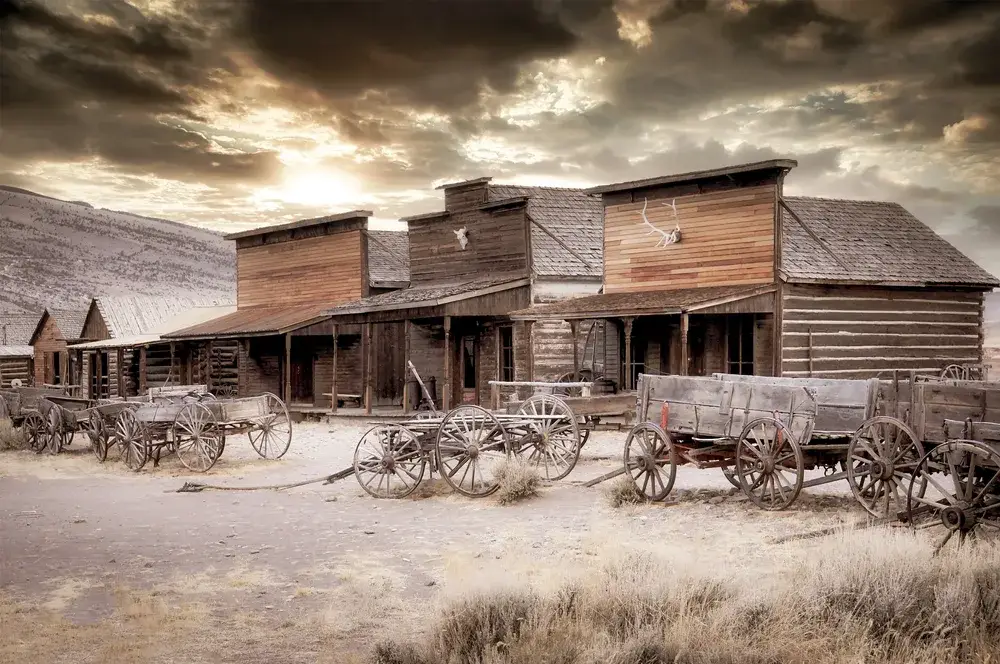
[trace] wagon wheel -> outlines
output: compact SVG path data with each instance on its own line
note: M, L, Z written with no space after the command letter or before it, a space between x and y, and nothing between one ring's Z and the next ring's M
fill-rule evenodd
M563 400L549 394L539 394L531 397L522 403L517 411L518 415L540 416L545 419L529 419L525 427L529 432L519 440L512 441L515 454L526 455L525 462L540 471L544 468L544 478L548 480L560 480L567 476L574 468L579 458L581 445L579 427L573 412Z
M60 436L59 451L61 451L65 448L70 446L72 444L76 431L72 428L68 428L64 426L61 432Z
M981 442L968 440L955 440L934 447L917 464L907 497L907 521L917 529L933 529L939 537L935 550L939 551L956 535L959 547L969 537L985 532L1000 532L1000 454ZM920 487L925 480L930 496L919 495L913 487Z
M631 429L626 439L623 456L625 469L636 488L650 501L657 501L665 499L672 489L676 478L677 466L673 442L669 435L653 422L642 422Z
M137 472L142 469L149 457L149 451L146 439L146 433L142 424L136 419L134 411L129 408L121 412L116 420L114 432L121 459L130 470Z
M38 411L30 411L24 417L22 424L22 430L26 438L29 449L39 453L43 450L47 440L46 421Z
M5 398L0 394L0 420L10 419L10 413Z
M723 466L722 470L727 480L736 488L742 490L742 486L740 483L739 478L736 472L735 465L730 466Z
M903 513L914 471L924 454L923 446L913 431L903 422L893 417L879 416L866 421L853 436L848 446L846 470L851 491L864 509L875 517L899 517ZM926 481L921 481L915 490L917 496L922 497L926 489Z
M410 494L422 480L427 464L427 458L420 445L418 438L408 429L396 424L375 426L365 433L356 447L353 464L355 476L363 489L375 498L402 498Z
M446 482L454 489L469 497L481 497L490 495L499 488L497 473L498 466L509 458L510 452L507 435L500 422L492 413L478 406L461 406L449 412L440 425L436 441L439 469Z
M205 472L213 466L221 455L222 441L222 433L214 413L202 403L189 403L179 411L172 426L173 445L182 464L190 470L197 472Z
M772 418L758 418L748 423L742 431L736 447L736 472L743 491L755 504L766 510L781 510L791 505L801 491L804 478L804 458L800 445L790 430L779 420Z
M942 372L940 376L942 379L961 380L968 380L968 369L962 365L952 364L946 367Z
M292 437L289 413L285 404L278 396L266 392L267 414L253 420L253 426L248 433L252 447L262 458L279 459L286 453L289 448Z
M89 412L87 434L90 439L92 449L99 462L103 463L107 459L109 431L103 415L98 410L92 410Z
M40 453L47 448L50 454L56 454L62 449L63 431L63 417L61 408L54 404L46 402L47 407L43 414L46 425L46 443L35 451Z

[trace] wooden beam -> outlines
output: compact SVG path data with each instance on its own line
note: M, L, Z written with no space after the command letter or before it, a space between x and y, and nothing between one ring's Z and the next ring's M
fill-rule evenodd
M569 323L571 331L571 336L573 348L573 367L574 373L573 380L575 381L580 379L580 368L578 344L578 336L579 322L575 320L571 320Z
M411 403L409 372L409 364L411 360L411 321L408 319L404 321L404 377L402 398L403 400L403 413L408 415L411 411Z
M285 333L285 344L283 382L283 398L286 403L291 404L291 348L292 338L291 333Z
M338 407L338 391L337 382L338 360L338 344L339 328L338 324L334 323L332 335L333 344L332 365L331 400L331 411L336 414Z
M117 392L117 397L125 397L124 370L124 348L118 348L116 356Z
M534 340L533 329L534 321L525 321L525 325L527 349L527 381L534 381Z
M365 414L369 416L372 412L373 400L372 371L372 367L374 362L373 353L373 323L369 322L365 324L364 333L365 344L364 371L364 383L363 394Z
M447 412L451 407L451 357L452 353L451 348L451 316L444 316L443 326L444 330L444 367L442 405L443 410Z
M175 342L171 341L169 345L170 351L170 365L168 373L168 382L174 378L175 360L176 351L175 348ZM178 372L177 381L178 383L182 383Z
M140 354L139 361L139 394L145 394L147 387L147 348L143 345L139 350Z
M681 345L681 362L680 371L682 376L689 376L690 366L689 329L690 322L688 312L681 312L681 324L680 329L681 337L680 341Z
M630 317L624 319L624 324L623 328L625 347L625 360L623 364L625 369L625 373L623 383L626 390L631 390L634 388L632 376L633 363L632 358L632 332L634 319Z
M207 354L205 382L207 391L212 392L213 385L212 384L213 362L214 348L214 344L213 340L209 340L207 348Z

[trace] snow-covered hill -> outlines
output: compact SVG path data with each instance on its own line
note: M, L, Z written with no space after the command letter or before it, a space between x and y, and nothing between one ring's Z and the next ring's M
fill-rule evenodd
M218 234L179 223L93 208L85 204L62 201L9 187L0 187L0 310L23 309L38 312L46 307L83 308L94 295L191 295L235 297L235 255L233 245Z

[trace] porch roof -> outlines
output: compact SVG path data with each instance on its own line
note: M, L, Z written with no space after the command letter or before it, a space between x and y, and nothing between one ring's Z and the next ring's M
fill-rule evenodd
M215 339L284 334L330 318L324 312L330 305L324 305L270 306L247 307L202 323L162 335L162 339L171 340Z
M529 285L529 279L521 275L506 275L485 279L469 280L448 284L434 284L414 286L369 297L332 308L328 308L326 313L332 316L358 314L380 311L390 311L441 306L449 303Z
M0 358L34 358L34 347L29 345L0 345Z
M576 298L535 306L512 312L509 317L516 320L529 320L554 319L558 320L610 318L629 316L669 315L691 312L740 301L775 292L776 286L772 284L752 286L729 286L696 288L646 292L607 293Z

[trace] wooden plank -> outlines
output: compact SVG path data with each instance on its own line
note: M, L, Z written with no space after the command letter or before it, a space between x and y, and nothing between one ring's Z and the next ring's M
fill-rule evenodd
M627 391L632 389L633 373L632 342L633 318L629 317L624 319L625 355L625 374L623 382Z
M291 403L292 398L291 385L291 348L292 338L291 334L285 334L283 384L283 400L287 403Z
M374 359L372 336L373 323L368 322L364 328L364 373L363 386L364 406L365 414L372 414L373 398L372 374Z
M143 394L146 393L147 385L147 348L145 346L140 347L139 368L139 394Z
M122 397L126 396L125 389L125 372L124 349L120 348L117 351L116 373L117 381L117 396Z
M333 342L332 355L331 395L331 411L335 414L338 409L338 383L337 379L338 365L339 324L333 323L332 342Z
M451 338L451 316L445 316L443 321L444 339L444 377L443 394L441 398L442 406L445 411L451 410L452 391L451 360L452 353Z
M404 321L404 367L410 367L412 356L412 322L408 319ZM408 414L412 411L411 404L411 382L409 376L409 371L404 372L403 397L403 413Z
M682 376L688 375L690 368L690 351L689 336L690 324L688 312L682 312L680 319L680 342L681 360L680 372Z

